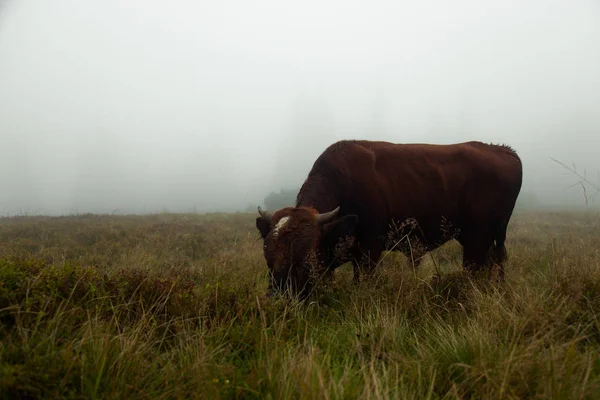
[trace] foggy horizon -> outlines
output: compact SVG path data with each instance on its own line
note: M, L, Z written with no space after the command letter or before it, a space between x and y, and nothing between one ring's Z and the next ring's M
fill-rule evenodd
M262 203L268 193L299 188L319 154L330 144L341 139L384 140L397 143L453 143L475 140L512 146L522 159L524 176L521 193L533 194L545 205L561 208L585 206L580 186L568 188L579 180L550 158L575 166L600 186L600 4L596 1L507 1L496 4L472 1L442 2L343 1L288 3L273 1L174 2L170 8L155 1L101 2L6 0L0 4L0 215L20 214L125 213L239 211Z

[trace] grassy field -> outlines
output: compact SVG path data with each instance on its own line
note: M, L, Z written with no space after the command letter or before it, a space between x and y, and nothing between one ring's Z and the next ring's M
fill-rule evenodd
M332 286L323 288L316 297L303 304L265 298L266 268L252 214L118 216L20 217L0 219L0 398L100 398L104 399L219 398L304 399L553 398L586 399L600 398L600 218L596 215L530 212L517 214L509 228L506 284L501 288L465 277L460 268L460 246L453 242L433 253L416 273L402 255L385 254L376 281L352 285L350 266L341 267Z

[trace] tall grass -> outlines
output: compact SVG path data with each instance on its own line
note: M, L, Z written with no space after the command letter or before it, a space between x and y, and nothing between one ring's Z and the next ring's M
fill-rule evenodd
M252 214L187 215L38 217L1 219L0 226L0 398L217 398L306 399L549 398L594 399L600 392L600 220L573 213L522 213L515 216L509 230L506 284L500 288L482 280L472 280L460 271L460 246L454 241L439 249L414 272L403 256L391 253L385 258L374 281L353 285L350 266L337 271L334 283L305 304L265 298L266 269Z

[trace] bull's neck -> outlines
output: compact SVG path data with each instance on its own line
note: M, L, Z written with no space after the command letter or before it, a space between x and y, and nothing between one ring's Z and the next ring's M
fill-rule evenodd
M308 177L302 186L297 197L296 207L312 207L321 213L330 211L339 206L340 200L336 185L335 183L320 175L315 174Z

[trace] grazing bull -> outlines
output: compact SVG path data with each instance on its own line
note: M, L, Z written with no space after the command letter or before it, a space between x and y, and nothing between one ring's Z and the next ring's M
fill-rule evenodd
M303 298L314 285L314 277L323 274L330 276L335 268L349 261L353 262L355 282L359 280L360 272L371 275L383 251L400 251L417 259L452 239L457 239L463 248L463 268L473 273L495 262L499 268L499 278L504 281L505 242L507 229L522 183L522 163L514 150L507 146L481 143L476 141L446 145L414 144L395 144L381 141L343 140L331 145L318 157L297 196L296 206L283 208L272 213L259 209L256 225L264 242L264 254L271 277L268 294L289 288Z

